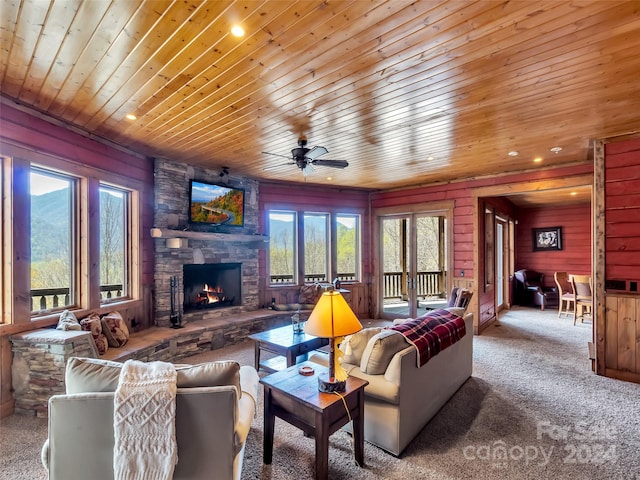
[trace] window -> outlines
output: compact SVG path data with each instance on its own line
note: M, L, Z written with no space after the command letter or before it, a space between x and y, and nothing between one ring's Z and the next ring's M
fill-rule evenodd
M280 211L269 211L269 225L270 245L269 258L271 283L297 283L296 266L296 248L297 216L296 212Z
M33 313L46 312L75 305L77 297L75 253L76 239L76 224L77 210L75 198L76 182L74 178L32 167L30 175L30 231L31 269L30 273L31 297L31 309Z
M337 277L342 281L357 281L360 277L360 259L359 216L354 214L337 214L336 219L337 241L336 245L337 259Z
M122 189L101 184L100 191L100 280L101 302L108 302L116 298L128 297L128 255L129 247L126 234L129 230L129 193Z
M141 196L145 190L145 181L16 146L0 142L1 203L0 258L0 273L2 317L0 326L32 323L35 328L52 324L63 310L71 310L79 320L91 312L101 313L115 307L103 305L114 300L119 302L118 308L135 307L142 299L142 228Z
M324 282L328 282L329 269L328 246L330 242L328 236L329 231L328 224L328 215L317 213L304 213L304 261L305 283Z
M297 211L269 210L270 257L269 274L271 284L292 284L320 282L331 282L335 277L342 281L360 281L360 250L361 239L360 230L360 215L351 213L328 213ZM304 279L297 279L298 264L304 272ZM298 245L298 238L302 238L302 245ZM297 218L303 218L300 226Z

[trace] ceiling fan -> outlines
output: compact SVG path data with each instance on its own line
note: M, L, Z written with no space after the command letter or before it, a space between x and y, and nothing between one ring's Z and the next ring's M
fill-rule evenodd
M291 162L282 165L295 165L300 168L304 176L311 175L314 171L314 166L323 166L335 168L344 168L350 164L344 160L339 160L319 159L319 157L329 152L324 146L314 146L312 149L306 148L307 140L301 137L298 141L298 147L291 150ZM285 158L290 158L284 155L267 152L261 152L265 154L277 156ZM266 167L270 169L275 167Z

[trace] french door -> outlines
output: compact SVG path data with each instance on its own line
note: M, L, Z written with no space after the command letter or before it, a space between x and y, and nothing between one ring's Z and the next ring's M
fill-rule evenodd
M446 212L420 212L415 213L379 216L379 223L379 300L379 313L382 318L416 317L427 309L441 307L446 301L447 286L448 224Z

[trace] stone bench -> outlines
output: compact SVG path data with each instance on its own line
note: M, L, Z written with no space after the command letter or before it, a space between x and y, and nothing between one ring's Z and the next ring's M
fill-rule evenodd
M131 359L146 361L160 361L177 362L187 357L243 341L251 334L278 327L291 322L291 312L277 312L267 308L204 321L192 322L181 328L153 327L132 334L126 344L119 348L109 348L105 355L99 356L89 331L63 331L50 328L23 333L11 336L13 357L12 378L16 413L40 416L46 416L48 412L48 400L52 395L65 393L64 375L67 359L74 356L106 359L121 362Z

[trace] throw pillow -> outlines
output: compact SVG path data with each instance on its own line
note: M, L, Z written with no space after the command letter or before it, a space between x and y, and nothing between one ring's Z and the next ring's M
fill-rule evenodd
M465 310L465 308L461 307L446 307L445 310L446 310L461 317L464 316Z
M409 344L401 333L391 330L385 329L372 337L369 341L362 355L360 366L361 372L373 375L384 374L391 360L396 353L406 348Z
M322 293L322 286L318 283L310 285L303 285L300 289L299 298L298 303L303 304L310 304L315 305L319 298Z
M56 329L65 331L70 330L81 330L82 328L80 324L74 314L68 310L64 310L60 315L58 323Z
M109 347L121 347L125 345L129 338L129 332L126 323L119 312L115 311L109 313L101 318L102 333L106 336Z
M354 365L360 365L361 361L362 355L371 337L381 332L384 329L381 327L371 327L362 330L354 334L345 337L344 341L340 344L339 348L344 354L341 361Z
M72 357L67 362L65 374L66 394L96 392L115 392L119 379L122 363L99 359ZM217 362L209 362L195 365L179 364L175 365L177 373L177 388L188 388L232 385L236 387L239 399L241 395L240 378L240 365L234 361L219 361Z
M100 355L104 355L108 349L108 340L102 331L102 327L99 315L97 313L93 313L81 320L80 324L83 330L91 332L94 341L96 345L97 350Z

